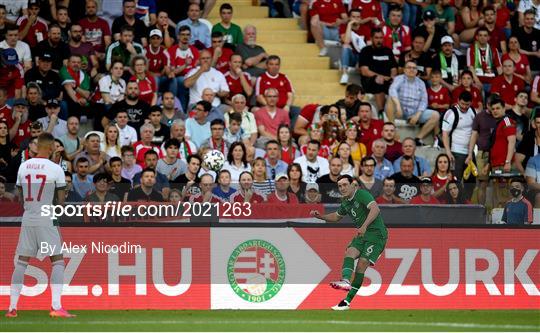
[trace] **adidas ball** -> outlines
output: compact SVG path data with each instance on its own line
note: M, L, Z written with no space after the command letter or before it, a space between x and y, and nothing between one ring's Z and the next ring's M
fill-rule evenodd
M225 161L225 157L222 152L221 152L217 150L212 150L207 152L204 156L203 160L207 167L212 170L216 172L220 171Z

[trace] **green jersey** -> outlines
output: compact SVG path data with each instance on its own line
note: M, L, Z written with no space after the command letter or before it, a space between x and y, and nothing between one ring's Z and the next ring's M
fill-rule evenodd
M218 23L213 26L212 31L213 32L219 32L223 33L225 43L233 44L235 46L243 42L243 34L241 28L237 25L233 23L232 22L230 28L227 29L220 24L222 23Z
M357 228L360 228L364 223L369 213L368 205L375 202L374 198L368 191L361 189L357 189L351 199L344 199L341 204L336 213L341 216L349 215L352 219ZM375 219L368 227L363 237L367 239L380 239L387 240L387 230L380 214Z

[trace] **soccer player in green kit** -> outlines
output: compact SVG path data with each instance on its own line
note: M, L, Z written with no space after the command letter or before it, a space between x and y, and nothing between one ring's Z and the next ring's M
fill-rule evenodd
M337 181L338 188L342 196L342 203L336 212L322 215L317 211L311 211L311 215L327 222L337 222L342 219L345 215L349 215L352 219L357 228L357 234L348 245L343 262L342 271L342 280L329 284L334 288L348 291L347 297L337 305L332 307L333 310L348 310L350 307L350 303L355 296L362 284L364 278L364 274L369 265L374 265L384 250L387 240L388 233L380 214L380 210L372 195L367 191L362 189L358 189L352 177L348 175L340 175ZM354 263L357 258L358 260L354 277L351 284L351 279L354 268Z

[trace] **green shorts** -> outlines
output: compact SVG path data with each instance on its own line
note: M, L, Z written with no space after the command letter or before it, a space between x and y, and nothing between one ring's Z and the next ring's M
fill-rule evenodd
M377 260L378 260L385 248L386 243L386 239L382 239L375 241L370 239L366 239L363 237L355 237L349 244L347 248L351 247L357 249L360 253L359 257L364 258L368 260L371 266L374 266Z

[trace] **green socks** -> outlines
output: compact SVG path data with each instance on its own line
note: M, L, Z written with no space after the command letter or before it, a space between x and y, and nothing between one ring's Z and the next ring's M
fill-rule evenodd
M345 257L343 261L342 272L342 279L346 280L351 281L351 277L354 270L354 261L356 260L350 257Z
M348 293L346 299L349 303L351 302L360 288L362 284L364 278L364 274L362 273L356 273L354 279L351 284L351 289Z

